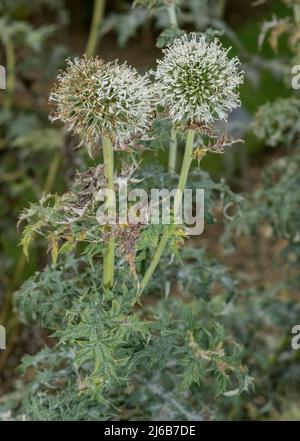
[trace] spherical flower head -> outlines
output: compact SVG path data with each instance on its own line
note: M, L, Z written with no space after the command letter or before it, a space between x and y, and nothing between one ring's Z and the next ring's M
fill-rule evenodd
M156 76L162 103L172 119L176 122L203 124L210 124L217 120L226 120L229 112L240 105L239 96L237 90L238 86L243 82L243 75L240 69L240 61L236 58L228 59L228 51L222 47L217 38L210 43L204 34L191 33L175 40L164 51L164 58L158 61Z
M97 142L100 136L110 137L115 146L121 148L138 138L142 138L150 128L152 121L156 104L156 94L150 81L146 76L142 76L133 68L125 64L120 65L116 62L106 63L98 58L84 58L80 59L67 60L68 64L67 69L58 76L58 80L55 90L51 93L50 101L56 105L52 120L60 119L70 131L82 137L82 143L89 148Z

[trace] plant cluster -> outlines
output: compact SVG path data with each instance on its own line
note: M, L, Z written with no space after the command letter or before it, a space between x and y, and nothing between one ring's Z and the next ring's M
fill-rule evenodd
M23 251L29 257L29 246L37 234L46 237L53 262L44 271L37 273L24 284L16 296L16 306L24 324L37 320L51 333L49 347L23 360L23 373L33 370L33 380L27 385L19 415L26 409L24 418L33 419L51 419L76 418L97 419L121 413L129 411L128 405L121 402L127 394L136 397L133 413L140 412L139 416L164 412L189 419L202 418L195 415L184 402L200 388L211 397L238 395L249 388L251 379L241 361L242 349L217 321L218 317L235 290L234 283L219 264L206 262L203 253L181 248L185 239L184 225L99 225L96 219L97 195L104 187L114 190L121 179L131 186L138 182L148 189L157 180L158 166L147 168L136 165L142 147L151 148L166 117L174 124L180 123L176 128L177 134L186 138L185 151L179 178L173 173L163 172L159 175L162 187L173 181L178 186L174 202L174 213L178 208L180 194L189 182L192 187L204 186L207 191L206 218L213 222L216 206L235 202L238 198L223 183L215 184L206 173L196 170L189 175L192 159L200 159L209 151L222 151L236 141L216 132L213 123L218 119L226 119L228 113L239 104L237 90L242 78L237 58L231 59L217 40L209 41L205 35L190 34L169 43L153 75L154 83L125 64L105 63L97 57L69 60L67 69L60 74L49 101L55 105L52 118L61 120L95 158L101 145L103 162L80 172L71 190L63 195L45 195L38 204L33 204L21 214L20 223L26 222L22 239ZM148 387L150 395L171 397L171 409L150 408L139 391ZM172 298L170 289L175 274L179 275L178 281L183 299ZM125 152L119 162L118 153L119 148L131 151L132 163ZM151 292L155 302L148 304L147 299ZM93 412L94 402L100 403L97 412ZM215 284L218 293L212 296L211 290ZM193 80L191 84L187 79L191 73ZM197 89L196 101L191 97ZM200 285L204 291L196 295ZM195 142L201 142L202 146L196 148ZM160 294L162 287L166 297Z
M22 380L16 383L14 392L0 400L0 420L178 420L299 418L299 355L290 346L290 328L300 320L297 290L299 283L299 198L298 194L300 161L297 153L299 101L297 95L266 104L259 109L251 128L271 147L288 145L290 154L269 165L262 171L261 182L256 191L243 197L233 192L223 179L217 183L200 166L202 159L210 153L224 154L234 143L242 141L220 131L221 121L225 124L231 111L240 105L238 88L243 79L240 63L215 37L216 31L187 33L178 26L193 22L197 31L212 25L238 43L228 26L222 22L222 1L139 0L131 12L103 20L102 35L116 25L122 43L149 18L149 10L162 31L156 45L163 49L156 70L141 74L126 63L108 62L93 56L96 50L98 21L94 21L84 57L68 57L66 69L60 71L50 97L52 122L60 120L64 128L49 127L46 115L25 112L14 105L13 91L24 71L15 74L12 54L22 56L9 40L2 39L11 63L5 108L1 113L1 143L7 156L0 167L9 199L15 199L18 210L25 205L24 198L32 201L21 213L18 223L24 255L18 264L18 275L9 288L0 322L9 314L13 290L14 315L7 327L10 335L20 331L17 315L24 329L30 329L37 342L21 363ZM116 190L123 182L131 189L176 188L171 219L179 206L179 193L186 188L205 190L205 222L210 225L222 216L227 220L223 243L228 251L239 248L245 240L252 243L260 271L256 280L249 271L232 273L196 241L190 240L184 225L145 224L136 210L137 221L102 225L97 222L98 196L104 189ZM13 29L4 35L22 36L17 45L31 41L30 51L38 50L51 33L41 32L37 41L32 27L15 22L21 0L8 6L0 1L12 14L2 22ZM266 242L281 249L281 255L273 261L274 276L266 281L260 245ZM298 1L288 1L296 15L282 22L289 24L292 51L297 47L297 36L290 24L297 22ZM49 252L38 269L34 264L36 249L46 245ZM5 259L0 274L2 284L14 263ZM16 218L2 193L0 204L6 207L6 219ZM27 258L34 273L21 286ZM157 158L161 149L169 152L168 169ZM46 180L44 168L35 164L51 162ZM272 30L271 44L275 47L279 31ZM13 176L14 162L19 163L20 177ZM100 2L95 2L95 18L100 17ZM61 51L50 66L56 70ZM53 0L46 5L55 8L61 1ZM237 267L244 265L239 254ZM145 165L144 152L151 159ZM262 33L271 29L265 24ZM40 0L33 5L45 5Z

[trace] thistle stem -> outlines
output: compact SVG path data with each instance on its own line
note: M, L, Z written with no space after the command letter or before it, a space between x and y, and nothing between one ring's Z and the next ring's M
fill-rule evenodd
M12 104L12 100L15 84L15 55L13 42L11 38L9 37L5 47L6 57L6 69L7 73L6 88L6 93L4 97L4 107L5 111L10 109Z
M169 170L171 173L175 172L176 165L177 151L177 142L176 131L174 126L173 124L171 131L170 143L169 152L169 159L168 166ZM178 28L178 24L176 10L175 4L172 4L167 7L167 9L171 26L174 28Z
M171 26L176 28L178 27L178 23L177 19L176 10L175 4L172 4L167 7L167 9Z
M296 26L299 33L300 27L300 1L299 3L294 5L293 8L293 13ZM297 49L297 55L300 56L300 48L298 44Z
M168 168L171 173L174 173L176 169L177 149L177 134L175 128L173 124L171 131L170 142L169 155Z
M295 4L293 7L295 21L298 27L300 26L300 4Z
M54 156L51 162L44 186L44 194L46 194L50 193L56 179L57 174L61 163L62 157L61 153L57 152Z
M104 287L109 288L113 286L114 280L114 272L115 250L115 240L112 236L109 240L104 250L103 255L103 283ZM103 157L105 170L105 174L107 182L107 188L110 190L114 190L114 161L113 148L111 140L107 137L103 137Z
M106 0L95 0L94 3L92 22L86 49L86 55L88 58L94 56L96 51L98 42L100 25L104 15L105 7Z
M176 214L182 202L182 198L183 192L185 188L190 167L193 158L192 156L194 140L194 130L189 129L187 137L184 156L182 164L180 176L179 181L174 200L174 214ZM141 283L140 288L140 295L145 288L148 284L161 258L169 238L169 230L166 228L161 238L155 253L146 273Z
M194 139L195 132L191 128L188 132L186 142L185 151L180 174L178 186L175 196L174 205L174 210L175 214L178 209L182 199L182 194L185 188L190 167L193 158L192 158Z
M217 18L222 19L224 16L226 5L226 0L220 0L216 3L215 8L215 14Z

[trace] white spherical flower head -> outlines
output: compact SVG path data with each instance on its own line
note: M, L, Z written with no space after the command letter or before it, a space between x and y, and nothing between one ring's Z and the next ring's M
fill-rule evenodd
M210 124L217 120L226 120L229 112L240 105L239 96L237 90L238 86L243 82L243 75L240 69L240 63L237 58L229 59L228 54L229 50L224 49L216 38L211 42L207 42L207 37L203 34L191 33L177 39L164 50L164 58L158 61L156 76L162 103L172 119L176 122L182 122L204 124Z
M151 125L156 104L156 94L152 85L146 76L142 76L133 68L125 64L120 65L116 62L106 63L98 58L85 58L73 60L68 59L68 68L58 76L58 82L50 97L50 102L57 104L52 120L59 119L64 123L70 131L80 136L89 148L102 136L110 137L117 147L122 147L138 138L142 138L149 129Z

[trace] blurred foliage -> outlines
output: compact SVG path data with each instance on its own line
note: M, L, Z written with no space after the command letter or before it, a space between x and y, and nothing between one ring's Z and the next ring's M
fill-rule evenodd
M266 144L273 147L283 145L291 147L297 145L299 141L300 113L300 101L298 97L290 97L292 98L278 99L272 103L268 103L260 107L255 117L253 126L254 132L258 137L264 140Z
M262 227L267 238L277 240L280 238L288 240L286 255L288 257L288 250L297 250L299 239L299 212L300 198L299 193L295 190L299 184L300 156L295 154L288 157L283 157L266 167L263 172L261 180L261 186L249 197L242 202L237 211L234 219L231 223L227 225L226 232L224 237L225 243L231 243L231 236L233 231L239 235L244 234L257 234ZM299 252L293 259L297 261Z

